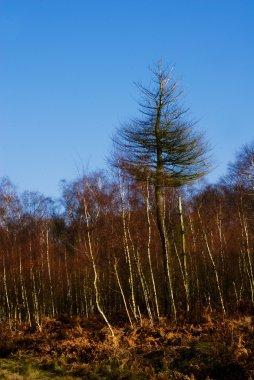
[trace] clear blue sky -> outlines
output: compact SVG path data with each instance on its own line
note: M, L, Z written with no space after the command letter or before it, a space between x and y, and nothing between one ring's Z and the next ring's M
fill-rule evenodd
M185 105L191 109L193 117L200 120L199 125L211 143L217 167L209 177L209 181L216 181L226 170L228 162L233 160L235 152L244 144L254 140L254 0L248 0L82 0L0 0L0 177L7 175L20 191L26 190L39 191L54 197L60 195L59 184L61 179L72 180L84 170L93 170L106 167L106 158L111 148L111 136L118 125L137 113L138 92L132 82L139 81L148 84L150 76L148 66L160 59L167 63L175 65L175 78L180 80L185 91Z

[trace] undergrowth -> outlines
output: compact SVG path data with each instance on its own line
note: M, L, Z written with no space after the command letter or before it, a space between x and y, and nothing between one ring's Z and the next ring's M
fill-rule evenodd
M154 325L144 319L142 325L134 325L132 329L128 324L114 327L114 338L100 320L94 318L88 319L74 317L60 316L54 319L44 318L42 325L42 331L31 329L25 324L19 326L14 324L11 328L6 323L2 322L0 328L0 379L63 379L112 380L116 379L129 380L175 379L184 380L249 380L254 379L254 322L252 316L241 316L225 319L219 316L214 316L201 323L176 324L163 320Z

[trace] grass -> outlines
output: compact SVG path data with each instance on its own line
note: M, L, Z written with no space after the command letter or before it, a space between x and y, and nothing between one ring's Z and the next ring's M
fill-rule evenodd
M70 376L63 374L66 372L56 366L52 363L51 368L46 369L40 368L36 362L31 362L29 358L23 358L22 360L16 357L10 358L0 358L0 379L9 380L24 380L22 379L45 380L53 379L60 380L70 380L77 379L77 377Z

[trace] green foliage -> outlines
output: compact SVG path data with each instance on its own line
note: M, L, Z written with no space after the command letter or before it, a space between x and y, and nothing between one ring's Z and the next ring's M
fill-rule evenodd
M202 135L194 129L195 123L188 119L188 110L182 108L180 101L181 90L179 92L178 85L172 75L172 70L164 69L159 63L153 72L152 85L148 88L139 85L138 87L143 98L140 104L140 117L132 120L119 128L114 139L116 150L115 165L123 167L125 169L136 178L142 180L148 180L157 186L165 186L174 187L181 186L203 176L208 171L209 165L209 160L207 156L207 145Z
M71 376L64 376L65 372L55 365L55 361L52 361L52 365L47 369L40 368L40 367L34 358L29 357L20 359L17 357L13 357L6 359L0 359L0 379L9 380L21 380L25 379L36 380L48 380L52 379L59 380L70 380L75 379Z

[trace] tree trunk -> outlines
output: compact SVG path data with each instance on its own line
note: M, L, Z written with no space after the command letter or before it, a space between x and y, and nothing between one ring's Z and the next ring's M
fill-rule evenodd
M158 299L157 294L156 286L154 276L151 259L151 251L150 247L151 241L151 228L150 211L149 200L150 196L149 189L149 184L147 180L147 184L146 203L147 220L148 226L148 235L147 248L147 252L149 264L150 273L151 277L154 295L155 300L156 316L157 320L158 320L160 316Z
M179 213L181 232L181 243L183 262L184 284L186 299L186 310L188 314L190 310L190 298L189 281L189 277L187 263L186 241L185 238L185 231L183 218L182 207L181 197L179 194L178 199L178 203Z
M164 309L165 315L169 316L172 310L175 318L176 320L176 311L173 292L172 283L170 275L169 266L169 259L168 255L169 247L169 243L167 237L164 220L164 201L162 192L162 188L159 186L155 186L156 209L157 215L157 224L159 232L162 248L163 267L164 277ZM171 303L170 301L171 298Z

